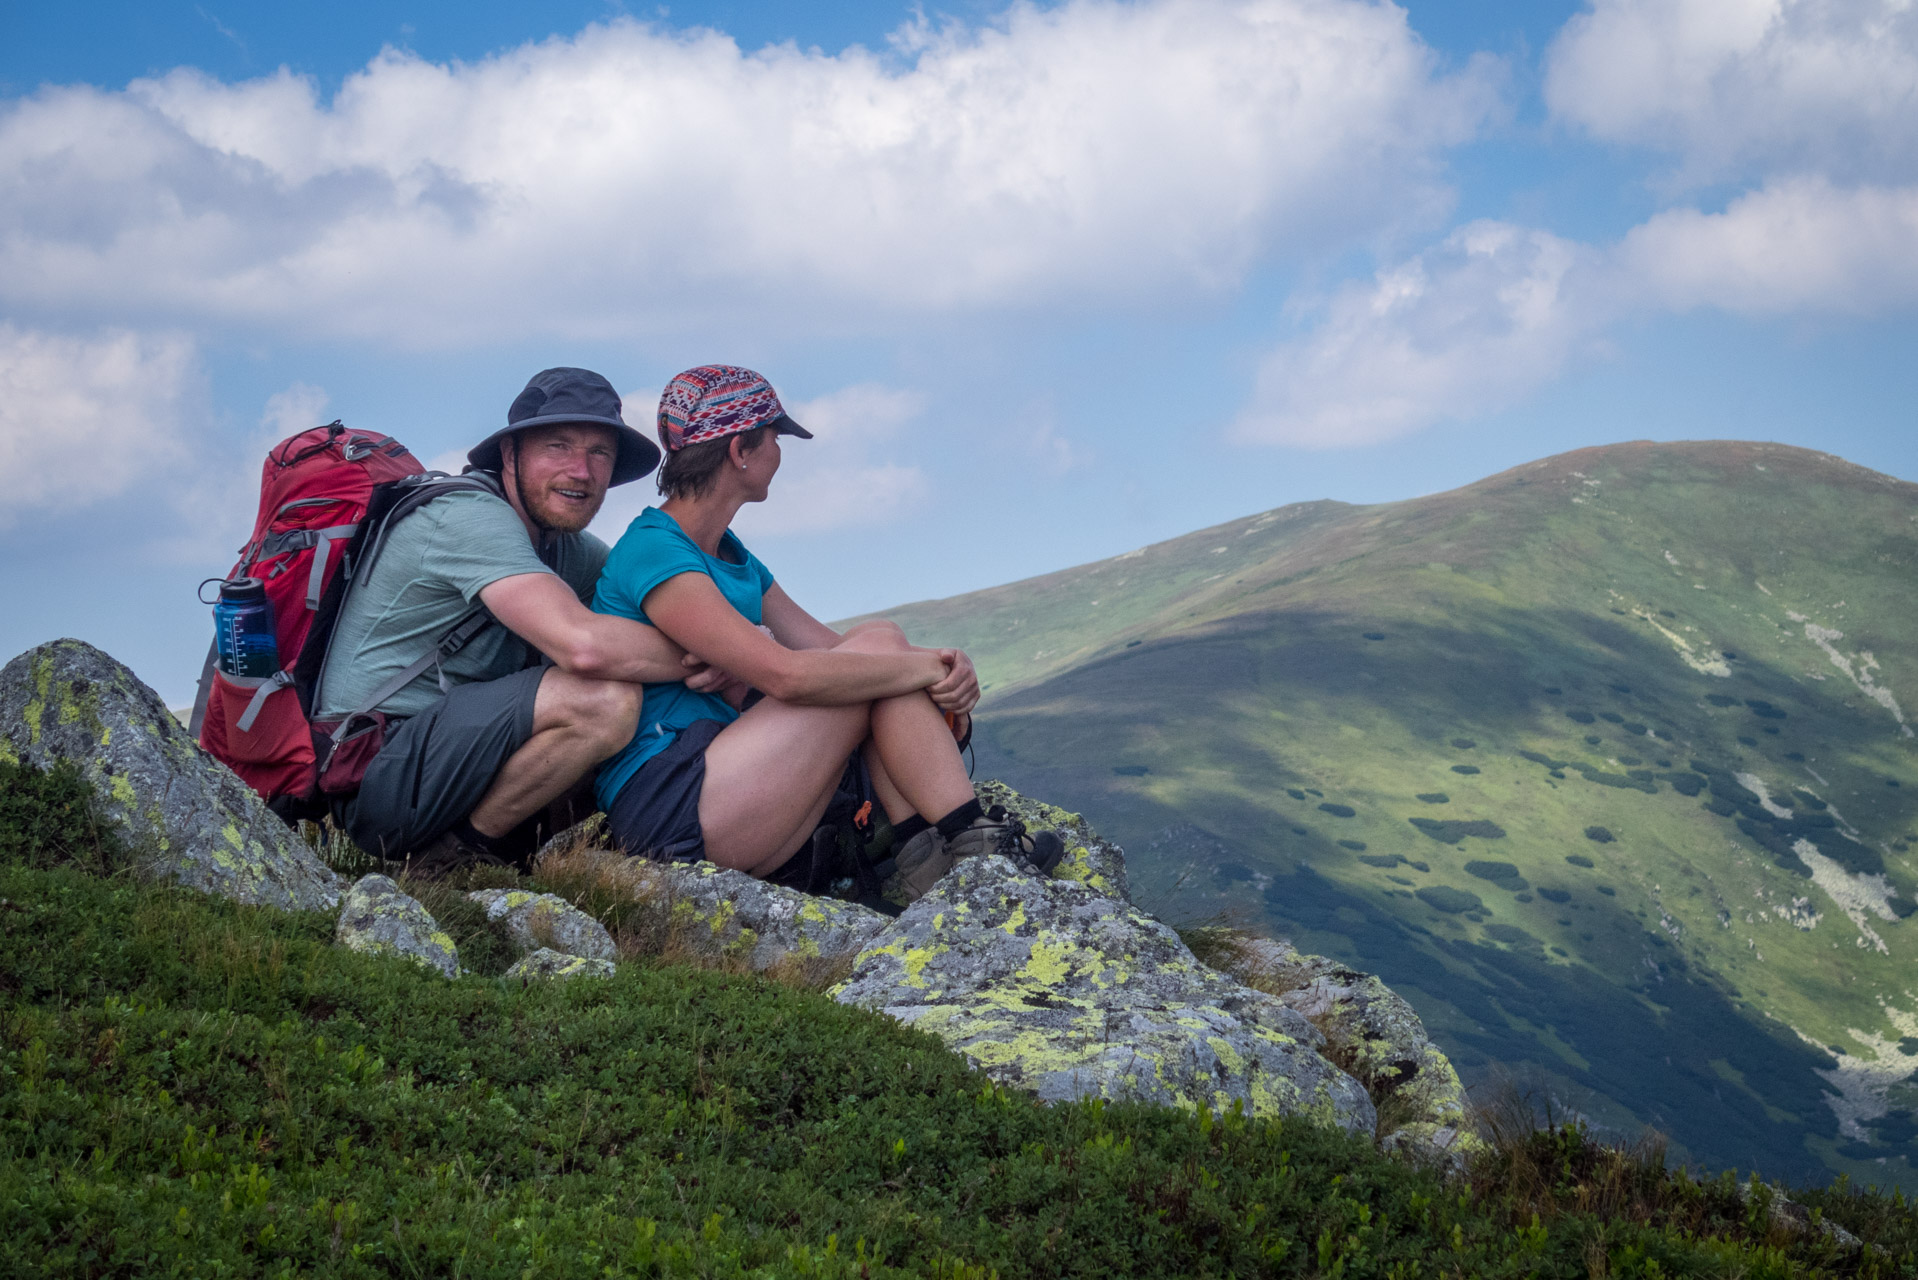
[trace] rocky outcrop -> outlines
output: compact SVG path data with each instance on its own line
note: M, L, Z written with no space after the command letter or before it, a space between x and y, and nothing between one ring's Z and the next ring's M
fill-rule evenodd
M503 976L506 981L524 983L586 977L611 977L616 970L612 959L587 957L542 947L529 952L509 968Z
M1130 892L1124 854L1119 847L1099 836L1082 816L1030 798L997 781L987 780L975 783L975 792L985 809L999 804L1033 831L1056 831L1065 842L1065 855L1053 872L1054 878L1083 883L1102 896L1130 902Z
M352 950L373 955L404 956L453 979L461 974L457 945L422 904L402 891L392 879L378 874L363 877L346 893L336 931L336 942Z
M651 948L757 972L793 963L851 959L888 924L888 918L861 905L832 898L811 896L711 864L662 864L601 850L567 854L564 875L568 880L589 881L600 891L641 903L650 917Z
M141 873L241 902L304 910L328 910L339 902L340 880L235 774L201 750L153 691L116 660L85 642L65 638L30 649L0 669L0 758L23 760L45 769L60 759L73 762L96 791L102 816L117 831Z
M1362 1084L1380 1112L1382 1142L1389 1148L1453 1160L1477 1146L1468 1126L1464 1089L1450 1060L1428 1037L1414 1009L1375 976L1348 968L1328 958L1301 953L1285 942L1261 938L1234 938L1218 963L1223 970L1246 985L1273 995L1314 1024L1326 1037L1325 1055Z
M1098 1097L1224 1109L1240 1103L1251 1115L1309 1114L1370 1135L1377 1115L1362 1085L1320 1055L1327 1040L1305 1017L1268 994L1243 986L1198 961L1169 927L1082 882L1023 875L1004 857L968 858L873 941L833 997L843 1003L875 1009L936 1035L1002 1083L1031 1090L1046 1100Z
M520 890L488 889L469 892L466 896L481 906L489 919L503 926L523 955L545 949L564 955L611 963L618 953L613 939L603 924L557 895L533 893Z

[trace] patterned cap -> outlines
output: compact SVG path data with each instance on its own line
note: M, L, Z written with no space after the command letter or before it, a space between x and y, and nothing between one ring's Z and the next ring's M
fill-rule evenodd
M813 436L789 417L767 379L752 370L730 365L705 365L684 371L672 378L662 393L657 414L657 436L668 455L686 447L771 425L778 433L809 439Z

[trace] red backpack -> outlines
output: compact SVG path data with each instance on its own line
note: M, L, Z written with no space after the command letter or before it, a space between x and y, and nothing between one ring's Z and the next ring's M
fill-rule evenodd
M294 687L294 668L378 486L425 472L421 463L399 442L377 433L347 429L337 421L290 437L269 451L263 467L259 511L252 534L229 577L259 577L272 607L282 670L267 678L238 678L217 670L211 651L196 700L193 728L202 746L268 800L311 797L315 791L315 746L306 711Z

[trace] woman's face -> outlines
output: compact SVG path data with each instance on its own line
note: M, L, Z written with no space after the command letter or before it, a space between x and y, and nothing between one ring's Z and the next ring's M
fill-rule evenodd
M769 432L762 438L762 442L756 449L740 451L741 473L747 492L746 502L764 501L768 494L770 484L781 463L781 449L777 432Z

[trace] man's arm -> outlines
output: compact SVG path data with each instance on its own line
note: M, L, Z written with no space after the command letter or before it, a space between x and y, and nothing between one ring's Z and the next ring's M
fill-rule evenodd
M637 683L661 683L685 680L691 688L700 689L706 668L685 665L686 652L654 627L626 618L596 613L586 608L567 584L558 575L543 572L512 575L481 588L480 599L496 619L567 672L589 678L622 680Z

